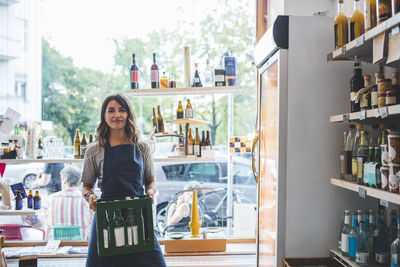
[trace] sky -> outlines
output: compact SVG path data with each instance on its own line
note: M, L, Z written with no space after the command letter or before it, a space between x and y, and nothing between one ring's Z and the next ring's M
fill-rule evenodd
M41 31L46 40L64 56L72 57L75 64L79 67L87 67L105 72L111 72L113 64L113 56L114 50L113 39L138 37L143 38L149 33L162 28L175 29L183 25L178 24L178 20L193 21L200 21L202 17L211 6L223 5L225 1L217 0L116 0L111 1L99 0L41 0ZM179 5L183 9L177 9ZM193 29L194 34L197 29Z

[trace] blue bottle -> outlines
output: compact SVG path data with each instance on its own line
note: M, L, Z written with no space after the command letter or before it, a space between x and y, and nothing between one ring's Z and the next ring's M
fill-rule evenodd
M357 226L358 228L357 219L357 213L353 213L352 224L352 228L349 235L349 258L354 261L356 259L356 255L357 243L358 235Z
M368 265L369 263L369 256L370 252L368 239L365 224L364 220L360 222L360 228L359 226L360 231L358 234L357 244L356 255L356 264L361 265Z
M21 210L23 207L23 198L21 194L21 192L19 189L16 193L15 204L15 209L17 210Z

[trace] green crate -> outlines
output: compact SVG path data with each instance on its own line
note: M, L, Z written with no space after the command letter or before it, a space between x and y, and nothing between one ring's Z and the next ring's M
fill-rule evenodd
M97 239L98 251L99 256L108 256L122 254L126 254L134 252L153 250L155 246L153 225L152 204L151 198L147 196L133 196L129 198L123 198L101 199L96 202ZM124 228L125 240L125 245L118 247L115 244L115 237L114 228L115 224L113 220L115 210L123 210L129 208L134 208L138 226L137 232L138 232L138 245L128 245L127 229L126 224ZM108 248L105 248L104 243L103 227L104 225L104 215L107 211L108 225Z

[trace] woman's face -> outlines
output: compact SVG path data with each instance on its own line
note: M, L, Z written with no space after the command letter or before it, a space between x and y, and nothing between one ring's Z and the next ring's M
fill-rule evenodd
M126 109L120 105L117 101L113 100L111 100L107 105L106 111L104 117L105 115L105 120L109 127L114 130L120 130L125 128L126 122L128 114Z

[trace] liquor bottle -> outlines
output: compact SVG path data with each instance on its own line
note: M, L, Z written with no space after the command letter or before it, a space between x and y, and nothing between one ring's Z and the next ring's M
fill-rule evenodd
M346 210L345 213L345 217L344 226L341 235L341 251L343 256L348 256L349 254L349 235L351 230L351 226L350 224L351 220L351 216L350 212Z
M391 247L391 267L400 267L400 220L397 220L397 238L392 242Z
M180 123L179 126L179 135L183 136L179 138L179 147L182 148L183 148L185 143L184 139L185 141L185 136L182 129L182 125Z
M189 99L188 98L187 103L185 110L185 118L193 118L193 110Z
M375 170L376 184L376 188L381 189L382 187L381 174L380 170L381 166L381 149L379 147L375 147L375 164L376 162Z
M158 104L158 113L157 122L158 132L160 133L164 132L164 127L163 118L161 114L160 107Z
M198 129L196 126L196 134L194 142L194 146L193 151L195 156L196 155L197 157L201 157L200 142L199 134Z
M184 118L184 112L183 110L181 101L179 101L178 106L176 113L176 117L177 119L181 119Z
M207 150L212 150L212 149L211 143L209 135L209 131L207 131L207 135L206 142Z
M86 133L83 133L82 140L80 144L80 158L82 158L83 160L84 157L87 145L88 144L86 138Z
M369 256L370 262L372 262L374 261L374 245L373 240L374 236L375 224L375 220L374 213L371 209L369 212L369 216L368 225L366 222L366 229L368 236L370 252L370 258Z
M357 183L359 184L363 184L364 163L367 161L368 157L369 148L367 143L366 136L364 131L361 131L361 137L360 146L358 147L357 154Z
M128 244L128 245L132 246L133 245L137 245L138 243L138 225L136 217L135 210L131 208L128 209L127 222L126 221L127 226Z
M354 11L353 15L350 20L350 41L351 41L357 38L363 34L364 34L365 30L364 21L364 16L362 12L361 11L361 1L359 0L354 0Z
M109 247L110 239L110 233L109 235L110 230L109 219L108 221L107 214L109 212L105 211L104 214L103 228L103 232L104 248L108 248Z
M153 131L156 133L158 133L157 118L154 106L153 109L153 119L152 117Z
M233 56L225 56L224 58L225 76L225 81L227 86L235 86L236 84L236 58Z
M30 189L27 197L27 207L29 208L33 208L33 200L32 189Z
M371 106L371 98L370 91L364 92L366 93L361 94L360 101L360 109L362 110L366 110L370 108ZM371 83L370 84L371 76L369 75L364 75L364 87L366 88L370 87Z
M115 245L116 247L120 247L125 245L125 223L123 218L122 217L120 208L114 211L114 220L113 218L114 224L114 229L115 241Z
M346 15L344 13L344 0L338 0L338 14L335 19L334 25L335 45L335 49L337 49L348 43L348 19Z
M392 208L390 215L390 224L388 228L387 227L388 239L390 244L396 239L397 235L397 227L398 229L397 220L397 210L393 209Z
M190 127L189 130L189 135L188 139L189 137L188 148L188 155L194 155L194 140L192 136L192 132Z
M355 134L353 147L352 152L352 181L357 182L357 169L358 171L357 162L357 152L360 145L361 131L363 127L363 125L359 123L357 123L356 127L357 129Z
M205 133L206 132L202 131L202 138L200 144L201 155L206 149L206 146Z
M159 88L159 70L158 66L156 62L156 53L153 53L153 63L151 67L151 88Z
M75 159L79 159L80 157L80 142L79 129L76 129L76 133L74 143L74 157Z
M349 258L354 261L356 257L357 243L358 239L357 222L357 213L353 213L352 216L352 225L351 230L349 234Z
M392 16L392 8L391 1L389 0L378 0L377 7L377 20L378 24L380 24Z
M344 156L345 164L345 176L346 180L351 181L352 179L352 154L353 146L354 138L353 140L354 135L353 130L354 132L354 125L349 125L349 129L348 134L346 140L345 152Z
M213 87L214 85L213 73L214 73L213 69L210 67L209 63L209 59L207 59L206 62L206 69L204 71L204 86L207 87Z
M17 190L16 192L15 203L15 210L21 210L23 207L23 198L21 192L21 190Z
M171 74L169 79L169 83L168 87L171 88L176 88L176 85L175 76Z
M37 158L38 159L42 159L43 157L43 151L42 140L40 136L38 142Z
M345 178L345 149L347 136L347 132L345 130L343 138L343 143L340 149L340 176L341 178Z
M163 72L163 76L160 79L160 88L167 88L169 87L168 78L169 77L167 77L165 72Z
M34 210L37 210L41 209L41 199L39 195L39 192L37 191L35 191L35 195L33 199L33 204Z
M351 92L350 97L351 95L351 112L356 112L360 111L360 104L355 102L356 98L357 91L364 87L364 80L362 74L361 64L357 56L354 65L354 75L351 79L350 82Z
M89 133L89 143L90 145L93 141L93 133Z
M377 17L376 4L376 0L365 0L364 4L364 8L365 26L365 31L367 31L373 28L377 25Z
M132 64L130 68L130 75L131 85L131 89L139 89L139 71L135 61L135 54L132 54Z
M360 222L363 221L364 221L363 213L362 210L357 210L357 214L356 212L357 218L357 230L359 233L360 228L359 230Z
M381 264L388 264L390 261L390 246L388 249L388 245L385 228L385 224L383 220L382 219L382 215L378 213L377 212L376 223L376 229L374 233L374 239L375 259L376 263Z
M339 230L338 245L338 250L341 251L342 251L342 242L341 238L342 234L345 224L345 214L349 212L348 210L345 210L342 215L341 225Z
M359 265L368 265L369 261L369 255L370 251L369 247L369 243L365 227L365 223L363 220L360 224L360 231L358 235L357 243L356 256L356 263Z
M198 69L198 63L195 63L195 71L193 81L192 87L202 87L202 85Z

